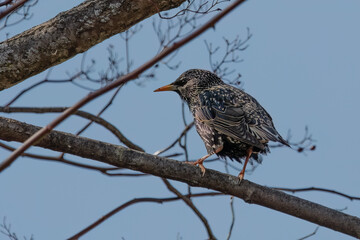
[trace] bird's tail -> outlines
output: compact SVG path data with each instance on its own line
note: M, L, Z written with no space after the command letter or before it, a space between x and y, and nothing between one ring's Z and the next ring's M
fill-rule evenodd
M279 142L291 148L290 144L284 139L282 138L280 134L279 133L277 137L278 141Z

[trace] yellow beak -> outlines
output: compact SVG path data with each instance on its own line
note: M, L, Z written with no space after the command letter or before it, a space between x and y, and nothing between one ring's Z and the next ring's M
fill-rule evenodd
M165 91L175 91L177 89L176 86L169 84L170 85L166 85L155 90L154 91L154 92Z

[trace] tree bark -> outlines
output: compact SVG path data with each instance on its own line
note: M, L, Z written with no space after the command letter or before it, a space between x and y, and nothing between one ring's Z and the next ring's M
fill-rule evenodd
M188 184L192 186L208 188L241 198L248 203L253 203L279 211L314 223L346 234L360 239L360 219L309 201L244 180L239 184L238 178L233 176L208 169L203 177L199 168L185 163L152 155L132 150L119 146L103 142L58 131L53 131L35 145L56 151L64 152L113 165L119 167L139 171L161 177L180 181ZM28 124L11 119L0 117L0 139L8 141L13 141L22 142L39 130L39 127Z
M184 0L87 0L81 4L67 11L61 13L52 19L0 43L0 91L16 84L53 66L61 63L76 55L85 51L91 47L116 34L124 31L143 20L161 11L167 10L178 7Z

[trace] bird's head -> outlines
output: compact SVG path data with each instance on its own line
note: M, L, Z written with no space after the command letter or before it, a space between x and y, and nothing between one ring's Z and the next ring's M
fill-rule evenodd
M200 92L212 87L215 86L224 84L220 78L215 74L211 72L206 70L196 69L188 70L182 74L172 83L159 88L153 92L166 91L174 91L178 93L182 98L188 102L194 97L196 97Z

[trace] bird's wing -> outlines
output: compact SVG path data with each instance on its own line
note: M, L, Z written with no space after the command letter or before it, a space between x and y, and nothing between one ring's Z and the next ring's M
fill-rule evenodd
M204 92L202 96L200 96L200 107L195 108L194 115L197 120L208 124L220 133L224 134L236 140L244 142L261 149L265 148L264 144L270 141L280 142L285 145L290 146L280 135L276 130L273 124L271 116L266 111L253 97L238 89L232 89L232 91L240 91L236 94L243 94L243 99L234 101L229 94L217 94L216 97L209 92Z
M217 131L235 140L247 143L250 145L263 149L264 145L249 131L249 126L246 122L245 116L245 112L239 107L226 107L222 111L214 107L208 106L202 106L194 109L194 115L196 120L204 123L212 127Z

